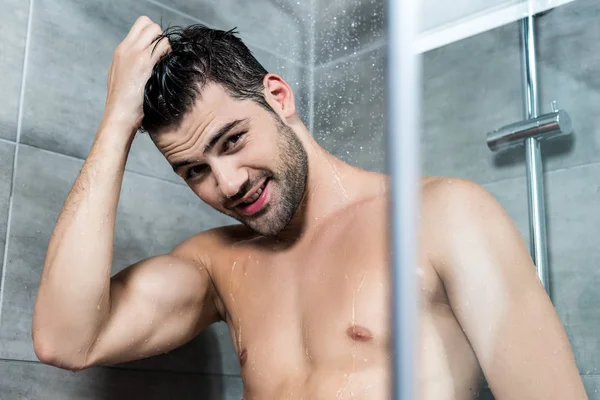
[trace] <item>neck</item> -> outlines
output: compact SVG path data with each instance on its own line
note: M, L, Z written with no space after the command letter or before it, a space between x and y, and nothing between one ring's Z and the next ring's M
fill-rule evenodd
M339 211L363 199L382 194L387 190L387 180L384 175L362 170L352 166L335 157L320 146L303 124L290 124L298 136L307 154L308 160L308 175L303 199L294 217L286 229L282 232L283 236L297 238L303 233L311 230L318 225L325 219Z

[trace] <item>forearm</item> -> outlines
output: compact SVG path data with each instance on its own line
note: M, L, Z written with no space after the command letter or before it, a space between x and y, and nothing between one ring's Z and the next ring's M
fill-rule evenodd
M89 155L64 204L49 243L33 318L33 336L36 349L42 347L41 356L52 359L73 360L82 358L91 346L108 317L110 309L110 281L116 213L127 155L131 142L132 132L114 124L102 123Z

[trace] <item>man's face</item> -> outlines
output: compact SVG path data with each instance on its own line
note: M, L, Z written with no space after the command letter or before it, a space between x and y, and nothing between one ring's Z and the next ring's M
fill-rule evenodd
M281 121L279 117L250 100L235 100L219 85L208 85L204 89L191 112L186 115L178 127L166 130L153 136L155 143L179 175L184 178L191 189L205 202L217 210L238 220L255 231L265 236L277 234L290 222L301 202L305 191L307 172L307 155L293 130Z

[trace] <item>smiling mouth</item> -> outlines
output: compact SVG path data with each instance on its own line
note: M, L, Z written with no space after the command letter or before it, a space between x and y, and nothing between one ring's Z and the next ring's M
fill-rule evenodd
M262 186L257 189L255 193L243 202L238 204L235 208L242 212L242 213L246 215L250 215L254 214L264 207L267 201L268 193L268 184L270 181L270 179L266 179Z
M253 203L259 198L265 187L267 183L266 179L265 181L261 187L259 188L258 189L253 196L249 197L246 201L243 202L239 205L248 205Z

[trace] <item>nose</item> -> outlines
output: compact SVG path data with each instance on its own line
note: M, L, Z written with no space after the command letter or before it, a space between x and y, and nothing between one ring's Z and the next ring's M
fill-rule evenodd
M240 190L248 178L247 174L244 169L238 168L230 162L222 162L217 165L213 165L212 169L217 183L218 188L222 195L229 199L236 195Z

